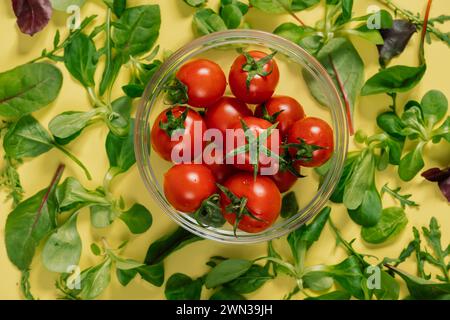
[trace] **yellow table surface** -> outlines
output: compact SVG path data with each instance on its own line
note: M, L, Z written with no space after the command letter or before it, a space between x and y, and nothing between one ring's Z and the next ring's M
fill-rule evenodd
M350 220L343 205L333 205L332 217L346 239L356 238L354 245L358 251L382 257L396 257L412 238L411 227L427 225L431 217L435 216L441 224L443 245L450 242L450 213L449 206L440 193L436 185L425 181L419 176L409 183L400 182L393 167L378 175L379 186L389 181L391 187L401 186L404 193L413 193L413 199L421 205L419 209L406 209L409 223L406 229L394 242L377 246L370 246L361 242L359 234L360 227ZM131 237L122 223L116 223L104 230L91 229L87 211L80 215L78 226L83 241L82 269L99 261L90 253L89 244L106 236L114 247L128 238L130 241L123 255L142 261L149 244L175 227L174 223L163 214L145 189L140 179L137 168L133 167L129 172L114 183L114 194L123 195L128 204L138 200L152 212L154 223L150 230L143 235ZM104 140L108 131L105 126L97 125L87 129L80 138L70 145L70 149L84 162L93 174L93 182L88 182L77 167L55 150L24 163L19 170L27 197L47 186L58 164L62 162L67 164L65 175L78 177L86 186L95 187L100 184L108 164L104 148ZM42 49L51 47L54 33L57 28L65 30L66 13L56 13L46 30L32 37L21 34L16 25L10 1L0 1L0 71L8 70L39 55ZM188 246L172 255L165 261L166 279L175 272L182 272L195 277L203 275L209 268L204 264L210 256L217 255L236 258L255 258L265 254L267 245L226 245L209 241L201 241ZM148 4L159 4L162 12L162 25L158 42L162 49L175 50L194 38L191 26L193 10L179 0L128 0L129 5ZM422 82L412 91L399 97L401 105L409 99L420 99L429 89L440 89L450 98L449 64L450 50L445 44L436 41L426 47L428 70ZM87 96L83 88L72 79L64 67L60 66L64 76L64 83L59 97L49 106L34 114L46 126L55 115L68 110L87 110L89 105ZM0 299L20 299L19 285L20 273L8 260L4 244L4 229L6 218L10 210L10 204L3 201L4 193L0 201L0 270ZM100 298L105 299L164 299L164 287L158 288L137 278L124 289L113 275L111 285ZM331 264L341 261L347 254L340 248L336 248L333 234L327 225L321 238L310 250L305 265L322 263ZM356 126L371 134L375 131L375 119L377 114L388 107L389 100L385 95L360 98L355 116ZM57 295L54 284L57 274L45 270L37 254L32 264L31 283L33 295L41 299L55 299ZM280 276L253 294L247 296L251 299L280 299L294 287L294 282L288 277ZM273 16L252 10L246 18L255 29L270 31L283 22L294 21L289 15ZM447 166L450 162L450 148L448 144L429 145L426 150L426 168ZM378 70L376 47L362 40L353 39L366 65L366 78ZM418 36L415 36L404 54L393 63L417 65ZM88 0L82 11L82 17L93 14L103 15L104 11L100 1ZM321 6L313 10L297 14L308 24L312 25L324 14ZM431 16L450 13L450 2L446 0L434 0ZM423 12L425 1L396 0L398 4L415 12ZM369 6L378 2L366 0L356 0L354 11L359 15L364 14ZM402 266L407 271L415 273L415 262L413 257ZM285 240L278 240L276 244L282 254L289 255ZM389 196L385 196L383 202L385 207L396 204ZM210 0L208 5L215 7L219 0ZM402 282L402 295L406 295L406 289ZM116 96L120 94L120 88L115 89ZM204 290L203 294L206 298L210 293Z

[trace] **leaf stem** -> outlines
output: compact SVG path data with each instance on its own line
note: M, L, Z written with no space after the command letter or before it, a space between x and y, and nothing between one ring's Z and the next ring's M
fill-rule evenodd
M66 149L60 145L56 143L52 144L59 150L62 152L79 166L84 172L88 180L92 180L92 177L89 171L81 161L74 155Z

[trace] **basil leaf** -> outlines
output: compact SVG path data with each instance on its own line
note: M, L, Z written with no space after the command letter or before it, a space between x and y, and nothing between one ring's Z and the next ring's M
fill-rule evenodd
M374 184L369 189L364 192L361 190L364 196L363 200L360 206L356 209L348 209L349 215L354 222L362 226L369 227L375 226L380 220L382 213L382 207L381 198Z
M122 63L126 63L129 59L130 56L138 56L147 52L153 47L158 37L161 22L161 18L159 5L144 5L128 8L126 9L120 18L116 21L112 36L112 39L121 57L123 58Z
M175 231L160 238L151 244L148 250L146 255L145 262L148 265L152 265L161 262L168 256L172 253L180 249L189 244L204 239L199 237L184 229L179 227Z
M164 292L167 300L200 300L203 283L201 278L193 280L188 276L184 274L178 273L174 273L168 280Z
M403 181L409 181L413 179L423 168L425 166L422 153L423 153L423 148L426 143L422 141L417 144L415 148L404 156L401 160L398 169L398 173L400 177Z
M80 236L77 230L77 220L78 214L75 213L61 226L52 234L46 242L42 252L42 262L47 269L54 272L64 273L68 273L71 267L79 264L81 253L82 245Z
M282 200L281 217L284 218L289 218L293 216L298 213L299 209L299 207L296 196L295 192L291 191L283 196Z
M317 58L325 68L337 86L339 85L333 67L330 62L330 56L337 71L347 94L351 109L353 110L357 99L364 82L364 64L359 54L351 42L344 38L334 38L327 43L317 54ZM320 104L327 105L330 103L329 102L322 86L311 74L304 72L303 75L310 91Z
M196 7L197 8L203 6L208 1L206 0L183 0L186 4L192 7Z
M135 204L127 211L122 213L119 217L128 227L130 231L134 234L140 234L145 232L151 227L152 223L152 216L150 212L143 206L139 204Z
M414 67L398 65L382 70L369 79L364 85L360 94L364 96L385 93L392 93L405 92L410 90L416 86L420 82L424 75L427 68L425 64L418 67Z
M194 15L193 20L193 24L195 31L198 35L205 35L219 31L227 30L227 27L225 23L222 18L211 9L205 8L206 9L201 9L197 11Z
M422 99L421 104L421 109L424 120L427 127L431 128L437 123L443 119L446 115L448 110L448 101L445 95L440 91L436 90L432 90L427 92Z
M362 289L361 284L364 278L361 269L358 258L354 256L349 257L340 263L336 265L328 267L328 271L327 274L333 278L338 284L356 298L360 299L364 299L364 294Z
M387 267L402 278L405 282L412 297L416 299L425 300L439 299L442 296L450 294L450 283L439 283L428 280L411 275L407 273L392 266L387 265Z
M111 278L110 270L112 266L111 259L107 259L102 263L92 268L86 270L85 274L81 280L81 290L79 294L79 297L84 300L92 300L98 297L109 285Z
M250 6L254 7L266 13L277 14L285 13L289 11L291 7L292 3L292 0L249 0Z
M228 29L234 29L239 27L241 23L243 16L243 15L239 7L235 5L231 4L230 5L226 5L221 9L220 14L224 22Z
M231 289L235 292L241 294L246 294L251 293L257 290L265 284L268 280L273 279L269 272L267 268L259 265L254 264L250 268L246 273L228 283L223 285Z
M52 134L55 138L61 139L66 141L67 143L77 137L81 132L84 128L91 124L94 117L101 113L98 108L87 112L80 112L70 111L62 113L58 115L50 121L49 125L49 129Z
M88 206L94 204L98 204L107 206L110 205L110 202L106 200L104 195L97 191L90 191L83 187L79 181L72 177L68 177L56 190L56 196L58 203L60 211L67 211L72 209L80 205L84 206Z
M67 69L73 77L79 81L86 88L95 86L94 78L98 60L98 54L94 43L92 39L86 35L80 32L75 36L73 36L71 40L64 49L64 63Z
M4 138L3 145L6 154L12 158L19 159L29 157L35 157L47 152L54 147L54 142L49 134L41 125L37 120L30 115L28 115L21 118L9 128Z
M239 277L244 274L249 270L253 263L252 261L240 259L229 259L220 263L210 271L207 275L205 279L205 285L207 289L218 287L218 286L231 281Z
M132 119L130 123L130 127L128 131L128 135L124 137L118 136L111 132L108 134L105 145L106 146L106 150L111 168L117 168L121 172L126 172L135 164L136 160L134 150L134 119Z
M382 243L399 235L400 232L404 230L408 222L408 220L403 209L395 207L390 207L392 208L387 208L382 211L381 217L377 224L371 227L362 227L361 231L361 235L364 241L374 244L378 244Z
M246 298L240 294L239 294L228 288L221 288L212 295L209 300L246 300Z
M327 293L319 296L313 297L308 297L304 299L306 300L350 300L351 296L352 295L345 291L332 291L334 292Z
M304 10L309 8L319 3L321 1L319 0L293 0L292 2L291 9L295 12Z
M125 287L126 286L134 279L137 274L137 270L135 269L124 270L120 269L116 269L116 275L118 280L121 285Z
M11 118L18 118L22 116L38 110L46 106L55 100L59 93L61 88L63 79L62 74L58 68L52 65L45 63L35 63L33 64L26 64L0 74L0 116Z

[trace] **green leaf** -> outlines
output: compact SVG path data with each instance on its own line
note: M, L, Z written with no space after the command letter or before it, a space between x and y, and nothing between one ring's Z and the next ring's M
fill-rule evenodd
M334 292L327 293L319 296L313 297L308 297L304 299L306 300L350 300L351 296L351 294L345 291L332 291Z
M321 1L319 0L293 0L292 3L291 7L293 11L298 12L296 11L301 11L309 8L319 3Z
M227 288L221 288L212 295L209 300L222 300L220 301L227 300L246 300L246 298L240 294L235 292L231 289Z
M446 116L448 109L448 101L445 95L441 91L435 90L431 90L425 94L425 95L422 99L421 104L421 108L425 123L429 127L427 128L432 128L435 124L442 120Z
M146 265L152 265L161 262L168 256L172 253L180 249L189 244L203 239L180 227L175 230L175 231L160 238L151 244L148 249L145 260Z
M380 220L382 213L382 207L381 198L375 186L374 185L364 192L358 191L364 194L363 200L360 206L356 210L348 209L349 215L354 222L362 226L369 227L375 226Z
M174 273L168 280L164 292L167 300L200 300L203 283L201 278L193 280L188 276L184 274L178 273Z
M76 6L81 8L84 4L86 0L50 0L52 7L54 10L61 11L66 13L69 6Z
M129 97L125 96L112 101L112 112L108 116L107 120L107 124L112 133L117 136L125 137L134 132L131 128L133 120L131 117L132 101Z
M140 267L136 269L139 274L142 278L144 280L158 287L162 286L164 282L164 268L163 263L156 263L158 264L149 265L145 265Z
M380 270L380 288L378 289L373 289L373 293L374 293L378 300L398 300L400 291L400 286L398 282L389 274L385 271L384 270Z
M310 271L312 272L307 272L302 278L303 283L305 288L308 288L314 291L325 291L329 289L333 286L334 282L332 277L329 276L326 272L320 271Z
M129 210L123 213L119 217L120 219L125 222L125 223L133 234L140 234L145 232L151 227L152 223L152 216L150 212L143 206L139 204L134 204Z
M364 299L364 294L362 289L361 284L364 278L358 258L354 256L351 256L340 263L336 265L328 267L328 275L332 277L338 284L356 298L360 299Z
M220 198L218 194L213 194L208 198L203 201L199 209L196 210L193 216L197 221L200 224L204 226L220 227L224 225L226 221L222 213L222 209L220 205Z
M73 77L79 81L86 88L95 86L94 78L98 60L98 54L94 43L92 39L81 32L72 38L68 45L64 49L64 63L67 69Z
M75 213L61 226L52 234L46 242L42 252L42 262L47 269L54 272L65 273L69 273L71 266L78 265L81 256L82 244L80 236L77 229L77 220L78 214Z
M136 269L123 270L121 269L116 269L116 275L118 279L118 280L122 286L126 286L134 279L137 274L138 273Z
M90 191L83 187L79 181L72 177L68 177L57 189L56 192L56 196L58 203L60 211L67 211L72 209L80 205L85 206L95 204L106 205L104 206L110 205L110 202L105 198L103 194L97 191Z
M393 207L387 208L382 211L381 217L377 224L371 227L362 227L361 231L361 235L364 240L369 243L376 244L382 243L399 235L399 233L403 231L407 224L408 220L404 211L402 208Z
M186 4L192 7L198 8L206 4L207 0L183 0Z
M254 264L250 268L246 273L228 283L223 285L231 289L235 292L241 294L246 294L251 293L257 290L265 284L268 280L273 279L268 270L268 269L262 266Z
M79 294L79 297L84 300L92 300L98 297L109 285L111 278L111 273L110 275L112 264L110 259L106 259L104 262L92 268L86 270L84 275L81 276L81 290Z
M290 9L292 4L292 0L249 0L250 6L251 6L256 8L266 13L275 14L279 14L288 12Z
M222 18L211 9L205 8L206 9L201 9L196 12L193 18L193 25L195 32L199 35L205 35L216 32L220 31L227 30L227 27L225 23Z
M406 92L412 89L420 82L424 75L427 68L425 64L418 67L413 67L398 65L382 70L367 81L361 91L361 95L365 96L383 93L391 93Z
M65 139L69 138L70 140L78 136L84 128L91 124L92 119L99 114L99 109L95 109L87 112L81 112L69 111L58 115L50 121L49 125L49 129L52 134L55 138L61 139Z
M299 209L299 207L296 196L295 192L291 191L283 196L282 200L281 217L284 218L289 218L293 216L298 213Z
M425 166L422 154L423 152L423 148L426 142L419 142L414 149L405 155L401 160L398 169L398 173L400 177L403 181L409 181L413 179L423 168Z
M3 145L6 154L11 158L18 159L29 157L35 157L47 152L54 147L53 140L49 134L41 125L37 120L30 115L28 115L21 118L9 128L4 138Z
M119 18L120 18L125 11L125 10L127 6L127 0L114 0L113 5L113 11L115 15Z
M325 68L333 80L337 88L339 85L332 65L329 61L331 56L334 65L347 94L351 110L353 110L357 99L364 82L364 64L359 54L351 42L345 38L334 38L327 43L317 54L317 58ZM310 91L319 103L326 106L330 104L321 84L310 74L304 72L303 75Z
M428 280L411 275L407 273L392 266L387 265L387 267L402 278L405 282L408 288L410 294L413 298L423 300L428 300L439 299L441 296L450 294L450 283L439 283Z
M110 205L91 205L89 203L85 205L90 205L89 210L90 210L90 221L93 227L98 228L105 228L112 224L115 219L120 215L120 212L114 208Z
M443 281L450 282L449 275L449 265L446 264L446 257L450 255L450 245L446 248L442 248L441 241L441 233L439 225L436 218L432 217L430 221L429 229L423 227L422 230L425 237L429 245L433 249L434 256L429 255L429 254L425 256L426 260L436 266L439 267L443 275L443 277L438 276L439 279Z
M320 49L322 45L323 39L317 32L314 28L309 27L305 26L300 26L296 24L292 23L283 23L275 29L273 33L285 38L297 44L307 51L312 55L316 55Z
M109 161L110 167L119 169L121 173L122 172L126 172L135 164L136 160L134 150L134 119L133 119L127 136L123 137L118 136L111 132L108 134L105 145L107 154Z
M18 118L43 108L55 100L59 93L61 88L63 79L62 74L58 68L52 65L45 63L35 63L33 64L26 64L0 74L0 116L10 118Z
M224 261L220 263L210 271L207 275L205 280L205 284L206 288L214 288L218 286L236 279L247 272L250 268L252 266L253 262L249 260L237 259L230 259Z
M239 27L241 23L243 16L243 15L239 7L235 5L231 4L229 5L225 5L221 10L220 15L228 29L234 29Z
M395 112L389 111L390 112L385 112L377 116L377 124L380 128L391 136L396 138L399 139L404 140L404 136L402 134L403 128L404 130L404 125L400 118L399 118Z
M129 59L130 56L139 56L149 51L154 45L158 37L161 22L161 18L159 5L145 5L128 8L126 9L120 18L116 22L116 26L113 32L112 37L115 47L123 58L122 63L126 63Z

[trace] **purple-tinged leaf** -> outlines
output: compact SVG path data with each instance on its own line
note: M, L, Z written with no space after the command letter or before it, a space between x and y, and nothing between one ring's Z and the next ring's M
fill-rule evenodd
M380 30L381 35L384 40L384 44L378 46L378 49L380 58L380 62L386 65L395 57L399 55L403 52L407 45L413 34L417 31L416 26L407 20L394 20L392 28L388 29L384 29Z
M52 15L52 8L50 0L12 0L13 9L15 14L17 18L17 23L22 33L27 34L31 36L40 31L48 24Z
M422 173L422 176L426 179L433 182L437 182L441 191L446 198L447 198L448 202L450 202L450 167L442 170L438 168L433 168L426 171Z

